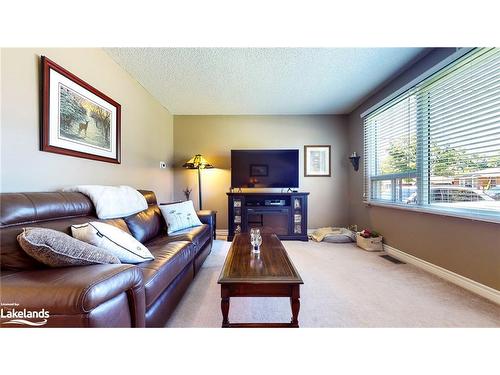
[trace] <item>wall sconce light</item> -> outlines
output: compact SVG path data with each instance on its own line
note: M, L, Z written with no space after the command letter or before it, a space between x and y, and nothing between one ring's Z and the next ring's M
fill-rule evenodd
M353 152L349 158L353 167L355 171L358 171L359 169L359 164L360 156L358 156L356 152Z

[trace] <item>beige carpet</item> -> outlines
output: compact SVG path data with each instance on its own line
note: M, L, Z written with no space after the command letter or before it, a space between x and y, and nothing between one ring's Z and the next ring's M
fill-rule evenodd
M299 321L301 327L500 327L500 306L408 264L397 265L379 257L380 253L370 253L359 249L353 244L337 244L285 241L284 246L304 281L301 291L301 305ZM220 301L220 289L217 280L230 244L224 241L217 240L211 253L167 324L167 327L220 327L221 322ZM229 317L231 322L288 322L291 314L288 298L232 298Z

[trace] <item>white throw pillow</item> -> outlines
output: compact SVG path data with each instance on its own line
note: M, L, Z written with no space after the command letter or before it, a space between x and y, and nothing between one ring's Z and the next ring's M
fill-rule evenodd
M133 264L155 259L154 257L146 247L129 234L118 228L109 224L95 221L80 225L72 225L71 228L73 237L107 251L118 258L123 263L129 263Z
M131 215L142 211L148 208L148 204L143 194L129 186L114 186L92 185L80 185L63 189L63 191L70 192L79 192L88 196L93 203L96 210L97 216L101 219L119 218Z
M168 234L170 234L177 231L195 226L200 226L202 224L198 217L194 208L193 202L190 200L184 202L166 205L161 205L159 206L163 216L167 224L167 230Z

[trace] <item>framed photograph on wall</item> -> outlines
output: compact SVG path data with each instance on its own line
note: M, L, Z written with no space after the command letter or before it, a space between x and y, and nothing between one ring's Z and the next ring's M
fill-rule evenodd
M42 55L42 101L41 150L60 154L120 164L121 130L121 107L118 103L46 57Z
M305 145L304 148L304 177L331 177L331 145Z
M268 176L268 165L260 164L250 164L250 177L255 177Z

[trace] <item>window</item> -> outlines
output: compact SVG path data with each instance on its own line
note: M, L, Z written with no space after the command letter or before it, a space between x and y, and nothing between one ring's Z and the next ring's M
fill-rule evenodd
M376 110L364 117L364 149L365 201L395 204L406 207L424 208L478 216L488 216L500 220L500 114L500 48L479 48L471 51Z
M366 187L370 192L370 198L388 202L397 202L402 203L416 192L416 179L417 175L416 160L416 114L417 110L415 96L410 92L385 109L370 117L365 125L365 154L370 156L365 162L365 172L370 176L369 180L364 180L371 185Z

